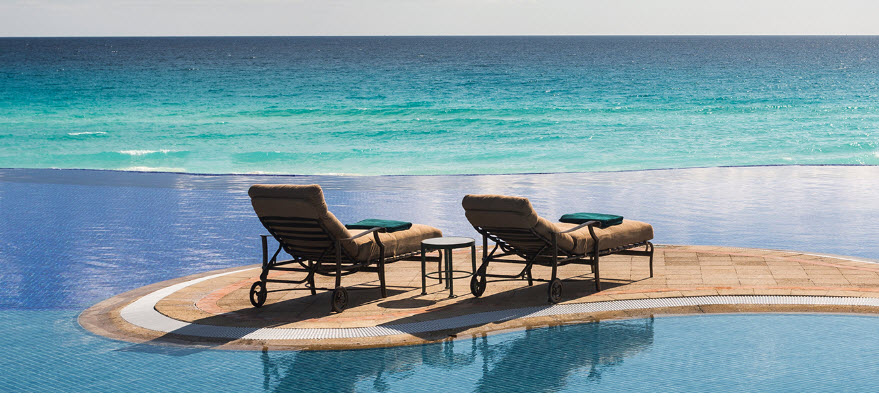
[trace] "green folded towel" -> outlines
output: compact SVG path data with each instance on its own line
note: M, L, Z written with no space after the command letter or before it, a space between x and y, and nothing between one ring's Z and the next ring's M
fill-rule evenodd
M558 221L565 223L570 223L579 224L590 221L600 221L600 228L604 228L609 226L621 224L623 220L623 216L595 213L570 213L562 216Z
M346 228L351 229L371 229L377 227L383 227L389 232L393 232L407 230L412 227L412 223L392 220L372 219L365 219L352 224L345 224Z

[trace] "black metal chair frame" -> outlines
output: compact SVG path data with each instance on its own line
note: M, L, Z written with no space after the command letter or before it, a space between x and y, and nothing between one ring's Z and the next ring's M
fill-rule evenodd
M484 293L488 277L507 279L527 279L529 286L533 285L533 281L549 281L548 298L550 303L558 303L561 299L561 281L557 276L557 267L572 263L589 264L594 275L596 290L600 291L599 257L615 254L642 256L649 256L650 277L653 277L653 244L648 240L603 250L599 250L599 240L593 228L601 224L597 221L589 221L564 231L551 233L551 238L547 239L532 228L474 227L483 236L483 262L471 279L471 291L477 298ZM558 235L573 232L587 226L594 243L592 252L584 254L577 254L558 248ZM487 267L490 262L513 263L525 263L523 270L516 275L488 274ZM551 267L552 271L550 280L532 278L532 268L534 264ZM522 250L514 242L524 242L535 244L536 250ZM495 247L488 253L488 240L496 243ZM508 259L507 256L517 256L522 259ZM644 246L644 251L632 249ZM499 248L501 252L496 254Z
M426 257L420 250L388 258L384 257L385 248L378 233L385 232L385 228L377 227L369 229L346 239L337 239L316 219L296 217L288 217L267 216L258 218L270 235L260 235L262 244L262 270L259 281L255 282L250 288L250 300L254 307L260 307L265 303L268 291L267 282L290 284L306 284L305 288L292 288L276 290L310 290L313 296L317 290L333 291L331 305L333 311L342 312L348 305L348 290L341 285L341 277L360 271L377 272L380 283L380 287L354 287L349 290L373 289L380 288L382 298L386 298L385 265L390 263L409 258L424 256L424 260L435 261L433 257ZM371 233L379 249L378 259L363 261L359 261L349 256L342 247L343 242L357 239ZM285 271L304 272L308 273L302 280L268 279L269 271ZM314 274L335 277L335 288L316 288ZM326 241L330 244L325 248L295 244L294 241ZM282 227L311 228L321 230L312 232L286 232L277 230ZM271 235L278 243L278 248L269 259L268 239ZM279 262L278 256L282 249L293 258ZM441 257L435 259L440 264ZM325 263L334 259L334 263Z

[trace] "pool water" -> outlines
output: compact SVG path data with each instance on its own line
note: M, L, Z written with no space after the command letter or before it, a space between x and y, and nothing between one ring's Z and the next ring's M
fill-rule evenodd
M553 220L568 212L602 212L647 222L655 227L655 244L717 245L795 250L879 259L879 222L874 221L879 209L879 167L863 166L829 167L766 167L690 169L600 173L383 177L210 175L69 170L0 170L0 296L0 309L83 309L111 296L156 282L217 269L260 263L259 234L266 232L252 211L247 189L254 183L317 183L323 186L328 207L344 224L371 218L403 220L437 226L447 236L479 237L465 219L460 200L468 193L510 194L528 197L540 215Z
M459 200L467 193L514 194L529 197L540 215L553 219L567 212L588 211L614 213L651 223L656 229L656 244L705 244L786 249L879 258L879 224L873 220L879 209L879 167L752 167L562 174L383 177L206 175L63 170L0 170L0 334L0 392L422 391L879 391L873 384L879 362L876 317L793 315L672 317L546 328L422 346L339 352L238 352L134 344L98 337L81 329L75 320L82 310L111 296L151 283L197 273L259 262L259 226L245 191L252 183L320 183L331 211L345 223L371 217L405 220L435 225L449 235L476 236L463 215ZM349 376L324 381L326 374L340 369Z
M557 326L419 346L345 351L224 351L153 346L114 341L90 334L75 325L75 311L0 311L2 324L17 324L3 336L1 391L6 392L474 392L878 392L875 376L879 363L879 335L875 332L878 318L849 315L763 314L664 317Z

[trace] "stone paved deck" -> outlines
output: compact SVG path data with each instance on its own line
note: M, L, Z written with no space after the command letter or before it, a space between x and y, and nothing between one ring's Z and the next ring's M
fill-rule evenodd
M248 298L249 286L258 279L259 269L253 266L217 271L154 284L113 297L83 312L79 322L90 331L113 338L137 342L240 349L316 349L385 346L428 342L534 326L666 314L781 311L794 312L879 313L878 306L847 304L728 304L718 303L646 308L628 305L623 309L581 312L570 310L547 311L545 281L529 287L525 281L489 282L484 297L474 298L469 292L469 279L456 279L455 299L435 280L428 280L428 295L421 295L420 262L403 261L387 265L388 298L382 300L378 290L351 291L349 307L342 313L330 313L330 292L320 291L314 296L303 290L271 292L263 308L252 308ZM615 255L601 258L602 292L596 292L589 266L569 265L560 268L560 276L564 281L561 309L582 307L588 303L668 298L718 296L801 296L879 298L879 263L860 259L782 251L709 246L657 246L653 278L649 277L647 258ZM223 338L192 336L212 327L270 328L274 330L367 329L415 329L412 324L434 323L428 332L369 336L260 340L231 335ZM163 288L212 275L219 275L166 295L156 302L153 309L165 319L196 325L187 331L161 332L134 325L119 313L139 299ZM455 327L451 320L513 309L522 309L500 320ZM359 273L343 278L343 286L378 286L376 273ZM455 269L469 268L469 249L454 254ZM517 273L522 266L504 264L490 267L491 273ZM534 277L548 278L549 268L535 267ZM332 278L317 276L317 286L332 286ZM270 291L286 285L269 283ZM449 320L450 329L435 325ZM285 273L284 277L302 277L298 274Z

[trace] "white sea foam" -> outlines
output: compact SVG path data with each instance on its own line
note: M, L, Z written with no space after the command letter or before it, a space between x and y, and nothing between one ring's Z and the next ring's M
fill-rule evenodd
M74 132L68 133L69 136L90 135L102 135L107 134L106 132L102 131L84 131L82 132Z
M127 154L133 156L139 156L156 153L161 153L166 154L172 152L172 150L166 149L162 149L158 150L126 150L118 151L118 153L123 154Z
M163 167L153 167L139 166L130 167L121 169L123 171L151 172L168 172L183 173L187 171L183 168Z
M874 157L879 158L879 151L877 151L873 153Z

